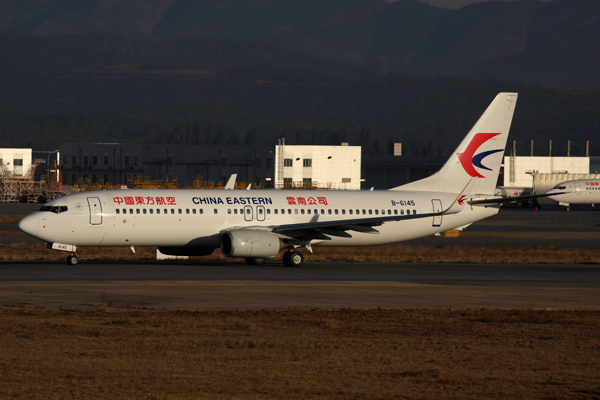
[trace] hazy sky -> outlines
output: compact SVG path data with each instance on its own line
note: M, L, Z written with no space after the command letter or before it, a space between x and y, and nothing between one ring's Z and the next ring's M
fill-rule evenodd
M448 8L453 9L457 9L469 4L479 2L491 1L489 0L422 0L420 1L425 2L437 7ZM396 0L386 0L391 2L398 1ZM501 0L504 1L515 1L513 0ZM553 1L551 0L539 0L542 1Z

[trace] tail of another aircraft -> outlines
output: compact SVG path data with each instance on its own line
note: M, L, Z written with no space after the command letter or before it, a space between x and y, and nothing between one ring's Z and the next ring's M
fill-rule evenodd
M396 187L390 190L405 190L438 191L452 193L460 193L469 183L472 179L476 179L470 193L485 195L493 195L502 161L518 95L517 93L501 93L497 96L450 157L439 171L427 178Z

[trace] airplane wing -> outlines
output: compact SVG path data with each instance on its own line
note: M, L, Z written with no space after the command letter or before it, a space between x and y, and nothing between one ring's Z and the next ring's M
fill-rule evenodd
M282 225L275 227L272 231L276 233L288 234L293 232L306 231L313 231L321 233L330 234L333 236L349 236L349 234L342 234L342 232L349 231L377 234L380 233L373 227L379 226L386 222L432 217L433 213L419 214L384 216L361 218L356 218L344 220L328 221L319 222L318 220L306 223L290 224Z

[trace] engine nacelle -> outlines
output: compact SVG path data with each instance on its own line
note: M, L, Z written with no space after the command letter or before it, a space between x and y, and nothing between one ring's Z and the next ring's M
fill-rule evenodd
M272 258L276 256L284 246L280 238L276 235L272 233L263 231L248 229L230 230L221 235L221 242L220 247L224 256L229 257L252 258Z

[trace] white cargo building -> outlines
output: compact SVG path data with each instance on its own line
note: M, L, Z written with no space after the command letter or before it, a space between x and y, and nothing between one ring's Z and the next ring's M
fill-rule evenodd
M0 176L7 177L22 177L26 176L31 172L32 156L32 148L0 148Z
M534 175L539 173L563 175L568 174L590 174L590 157L544 157L506 156L504 159L504 187L515 188L527 188L532 189L534 186Z
M275 165L275 188L318 188L344 190L360 190L361 178L361 147L344 144L340 146L317 146L287 145L281 144L276 146Z

